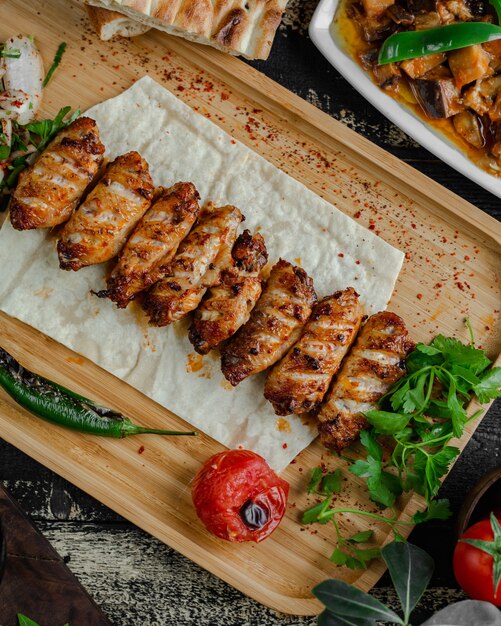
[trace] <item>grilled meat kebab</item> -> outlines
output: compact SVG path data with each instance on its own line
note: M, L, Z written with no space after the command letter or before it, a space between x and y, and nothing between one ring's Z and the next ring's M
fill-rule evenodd
M89 117L80 117L58 133L37 159L20 174L17 186L12 195L10 206L10 219L13 227L17 230L25 230L37 228L51 228L68 220L87 187L97 173L102 162L105 149L100 139L96 122Z
M222 351L222 372L226 378L234 387L247 377L262 371L277 362L297 340L303 327L311 313L312 307L316 301L316 295L313 286L313 281L304 270L284 260L280 261L274 265L262 294L252 312L249 320L229 341Z
M229 338L242 326L246 323L262 291L262 283L259 277L259 273L266 263L268 256L263 237L258 233L252 236L249 230L245 230L237 239L231 252L232 260L231 266L222 270L221 277L221 285L211 288L195 312L193 321L189 333L189 339L198 353L205 354Z
M327 448L339 451L351 444L368 424L363 414L377 408L377 403L393 384L405 374L405 357L416 347L408 333L403 320L396 314L389 312L380 312L370 317L361 330L352 351L346 358L334 383L318 413L320 439Z
M325 298L316 304L298 342L289 350L287 354L269 373L265 384L264 395L272 404L277 415L299 414L315 410L320 404L329 387L332 379L355 338L362 320L363 312L358 295L353 288L348 288Z
M66 224L63 229L57 247L61 269L78 271L82 267L104 262L116 256L125 243L133 228L149 207L153 196L153 184L147 163L137 152L133 151L118 157L108 165L102 178Z
M107 281L107 289L96 293L100 297L107 297L116 303L119 308L125 308L138 293L150 287L162 277L168 265L172 260L181 242L189 232L200 211L199 202L200 197L193 183L180 182L169 188L160 188L155 194L154 202L139 222L119 255L117 263Z
M217 207L208 204L202 211L199 221L180 245L178 252L163 278L153 286L147 294L143 306L150 318L150 323L157 326L167 325L182 318L197 307L208 287L213 286L220 278L220 268L225 264L237 235L237 229L243 218L239 209L233 206Z

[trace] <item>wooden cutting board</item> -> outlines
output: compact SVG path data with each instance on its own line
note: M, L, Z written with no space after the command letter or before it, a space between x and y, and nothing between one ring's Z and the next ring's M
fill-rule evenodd
M48 67L59 42L68 42L66 54L45 95L44 112L53 115L63 104L84 109L127 88L146 72L199 112L407 254L390 307L405 318L416 340L428 340L439 332L467 339L463 318L470 317L478 341L494 359L501 351L500 303L501 233L496 221L235 58L153 31L132 41L101 42L93 35L81 6L64 0L42 1L0 0L0 39L19 32L34 33ZM272 537L260 545L233 545L214 538L202 528L192 509L189 483L202 462L222 448L207 436L170 440L155 437L113 441L82 436L47 424L19 409L4 393L0 393L0 428L1 436L130 520L255 599L284 613L316 614L322 607L311 595L311 587L328 577L339 577L366 590L375 584L385 568L377 560L364 572L337 568L328 560L334 541L332 526L301 527L301 512L315 501L305 495L310 470L322 462L332 469L344 463L313 442L283 473L291 485L290 505L284 522ZM134 389L31 328L3 314L0 318L0 343L28 367L122 411L141 424L186 429L187 424ZM338 500L339 504L371 507L361 481L346 472L345 490ZM346 515L341 523L346 532L374 528L378 544L390 539L386 526ZM423 503L421 498L405 496L400 503L399 516L406 521ZM458 445L464 448L476 425L472 425Z
M42 626L62 626L68 623L72 626L113 626L90 597L67 567L62 559L26 516L5 489L0 484L0 521L5 534L7 545L7 558L5 571L0 583L0 625L5 626L18 626L17 613L28 616Z

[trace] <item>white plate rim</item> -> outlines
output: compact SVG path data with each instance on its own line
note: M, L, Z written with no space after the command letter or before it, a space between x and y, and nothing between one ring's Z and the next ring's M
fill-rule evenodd
M467 156L438 131L429 126L407 107L385 93L372 81L368 75L331 36L330 27L340 0L320 0L309 25L309 34L314 44L324 56L351 85L386 117L407 134L437 157L462 174L496 196L501 198L501 180L489 174L470 161Z

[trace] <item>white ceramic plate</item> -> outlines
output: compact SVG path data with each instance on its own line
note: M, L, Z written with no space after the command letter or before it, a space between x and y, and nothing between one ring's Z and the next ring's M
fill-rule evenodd
M428 125L404 105L385 93L373 82L369 76L348 54L343 48L341 43L336 41L333 37L330 30L335 13L340 0L320 0L309 27L309 33L314 44L347 81L384 115L425 148L470 179L495 195L501 198L501 179L492 176L472 163L456 146L443 135Z

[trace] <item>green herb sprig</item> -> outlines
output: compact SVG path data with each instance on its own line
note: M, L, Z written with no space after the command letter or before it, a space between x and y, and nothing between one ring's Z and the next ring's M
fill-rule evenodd
M339 566L343 565L352 569L366 569L368 564L371 560L380 556L380 549L376 547L361 547L361 545L373 539L374 534L372 530L359 532L347 538L343 537L336 517L340 514L353 514L390 524L396 539L403 540L396 527L400 525L415 525L433 519L446 519L450 517L451 513L448 500L434 500L425 511L416 513L410 521L398 520L397 513L394 509L390 517L356 508L338 507L331 508L334 500L334 495L341 491L341 470L337 469L334 473L323 475L321 468L313 468L311 477L308 487L308 494L313 494L324 497L320 502L306 510L302 515L302 524L320 523L325 524L332 522L336 533L336 546L329 559ZM339 488L330 489L334 485Z
M70 116L71 107L67 106L62 108L53 119L37 120L22 126L14 122L14 129L11 146L4 145L0 145L0 156L0 160L7 160L12 150L27 150L26 142L24 137L27 131L29 138L29 143L32 143L36 148L37 152L41 152L60 130L64 128L74 121L80 114L80 110L76 110ZM0 193L4 188L7 192L12 189L16 185L19 174L28 165L31 154L21 155L10 161L6 168L8 173L4 179L0 184ZM0 210L4 210L7 205L0 205Z
M46 75L43 81L42 85L44 89L49 82L55 70L59 65L62 59L64 53L67 46L66 42L62 42L58 47L53 62Z
M452 439L461 437L467 424L478 417L482 410L468 416L466 407L475 394L481 404L501 396L501 367L490 368L491 362L483 350L475 347L471 325L467 322L471 338L471 344L465 344L456 339L439 335L428 345L419 343L407 359L407 375L397 382L380 402L381 409L367 412L366 417L372 428L361 433L360 442L367 452L364 459L354 460L344 457L350 463L349 472L365 480L370 499L382 509L392 509L389 516L354 508L332 508L333 492L303 514L303 524L318 522L323 524L333 521L336 533L336 547L331 557L334 562L353 568L365 567L375 549L371 548L359 554L353 550L353 538L346 539L342 537L336 518L341 513L359 515L385 522L390 525L397 540L402 538L397 529L401 525L413 525L433 519L447 519L451 514L448 500L435 500L442 479L459 453L459 449L449 444ZM427 510L415 513L410 522L398 520L394 505L399 495L412 490L424 496L428 505ZM325 495L317 487L321 482L317 467L307 492ZM392 451L390 456L384 454L383 441Z

